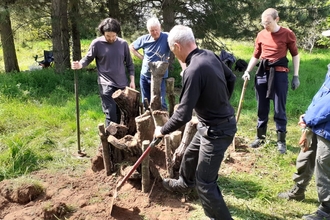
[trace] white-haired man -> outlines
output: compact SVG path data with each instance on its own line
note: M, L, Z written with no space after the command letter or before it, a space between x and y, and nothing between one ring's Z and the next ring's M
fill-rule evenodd
M131 43L129 47L132 53L140 59L143 60L140 75L140 86L142 98L142 102L146 97L150 103L151 85L151 72L150 68L148 64L150 62L163 61L167 61L170 54L170 49L167 42L168 34L167 32L162 32L160 22L156 17L151 17L147 22L147 27L149 34L146 34L139 37L132 43ZM161 84L161 95L162 109L167 111L166 96L166 87L165 80L168 76L168 71L167 69ZM139 49L143 49L143 54L139 53Z
M177 25L169 32L168 43L171 50L179 60L187 65L182 74L183 87L180 97L180 102L177 109L167 123L162 127L157 127L155 131L155 137L161 137L178 129L191 120L193 110L195 110L199 122L197 126L197 131L193 139L187 148L182 159L179 174L179 179L163 179L163 185L166 190L185 193L196 186L197 192L201 201L205 213L210 219L223 220L231 220L232 218L217 184L218 172L226 150L231 143L237 130L233 107L230 104L229 100L233 91L236 78L232 72L212 51L199 49L196 45L194 35L190 27L181 25Z

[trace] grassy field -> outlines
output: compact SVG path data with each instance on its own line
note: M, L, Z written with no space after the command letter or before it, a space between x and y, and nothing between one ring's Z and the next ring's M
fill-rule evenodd
M71 153L77 151L74 85L73 72L69 70L61 75L56 75L50 69L31 72L27 71L15 74L0 73L0 180L28 175L32 170L47 169L51 172L55 172L59 170L82 170L89 165L84 161L71 159ZM251 153L256 160L253 165L250 172L237 172L224 175L219 179L219 184L235 220L260 219L300 219L303 214L314 212L318 204L314 180L306 193L306 198L305 202L284 201L277 198L278 192L288 189L292 186L291 176L295 170L295 161L300 149L297 145L301 132L297 124L299 115L305 112L312 98L323 82L329 61L327 50L317 49L311 53L300 51L301 58L300 75L300 87L295 91L289 90L287 103L288 125L287 141L288 151L286 155L279 155L274 144L276 140L276 130L272 119L274 111L271 111L269 129L267 136L268 141L265 147ZM96 76L95 72L83 70L79 72L81 144L83 149L90 155L94 155L99 142L97 127L104 119L97 90ZM256 103L252 79L248 84L238 125L237 136L243 138L247 143L255 137L256 117ZM21 70L28 70L30 65L35 65L34 56L49 48L47 41L41 44L33 43L20 44L17 50L19 62ZM226 41L228 48L238 58L248 61L252 54L253 42L245 43ZM231 100L233 106L237 109L243 83L241 77L242 73L236 72L237 78L235 92ZM201 208L198 204L191 219L198 219L203 215ZM83 42L85 46L83 50L84 54L90 41ZM0 71L3 70L3 63L0 61ZM292 71L288 76L291 83ZM174 71L181 72L177 67ZM290 59L290 68L292 64Z

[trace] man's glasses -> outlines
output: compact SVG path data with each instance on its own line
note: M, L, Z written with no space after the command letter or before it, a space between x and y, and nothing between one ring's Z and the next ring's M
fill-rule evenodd
M272 22L273 21L268 21L266 22L261 22L260 25L265 26L269 26Z

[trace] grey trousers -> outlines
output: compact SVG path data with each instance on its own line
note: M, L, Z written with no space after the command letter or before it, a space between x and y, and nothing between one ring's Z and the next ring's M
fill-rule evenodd
M296 163L296 169L297 169L296 173L294 173L293 177L293 181L301 188L306 189L306 188L309 184L314 172L317 147L317 135L313 134L311 146L305 153L301 150L297 158Z
M320 136L317 136L317 145L316 160L315 173L317 189L318 197L320 203L321 201L321 205L326 205L328 209L330 205L330 141Z

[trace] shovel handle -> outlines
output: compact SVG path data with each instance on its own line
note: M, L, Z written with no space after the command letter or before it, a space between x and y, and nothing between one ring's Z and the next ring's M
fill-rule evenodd
M161 142L162 138L155 138L150 144L148 147L139 158L135 163L131 169L117 185L117 189L119 189L127 180L137 168L140 165L143 160L149 153L152 148L153 147L160 143L160 140Z

